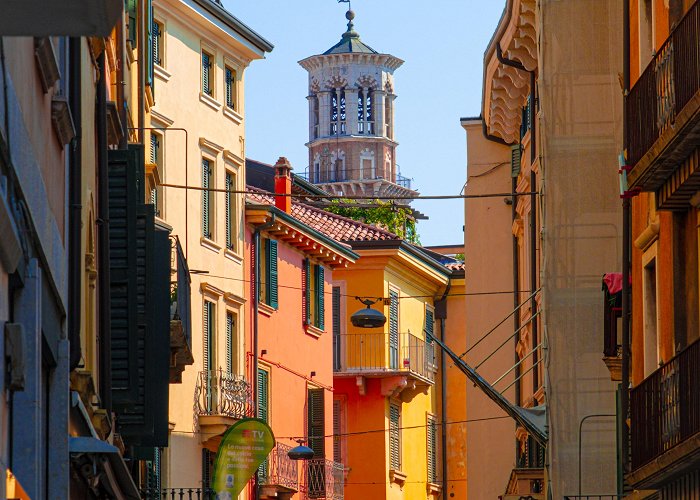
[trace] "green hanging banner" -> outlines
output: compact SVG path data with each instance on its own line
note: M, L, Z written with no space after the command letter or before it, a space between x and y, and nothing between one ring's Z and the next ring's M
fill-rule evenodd
M217 499L236 499L241 492L271 451L275 444L275 439L271 428L263 421L259 419L249 418L240 420L225 432L220 443L215 461L212 482L212 486Z

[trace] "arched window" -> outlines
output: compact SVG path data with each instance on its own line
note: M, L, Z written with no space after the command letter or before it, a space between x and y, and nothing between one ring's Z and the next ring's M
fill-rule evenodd
M392 100L391 96L387 95L385 99L385 109L384 113L385 115L386 133L386 137L392 139Z
M367 122L367 134L374 134L374 117L373 94L372 90L368 89L365 98L365 118Z
M314 94L312 98L313 125L314 126L313 133L313 138L315 139L319 137L319 102L318 95Z
M345 92L344 88L339 90L339 108L340 130L340 134L346 134L346 103Z
M365 134L365 129L364 102L364 92L362 88L359 88L358 93L358 134Z
M339 114L339 108L338 95L334 89L331 92L330 121L330 135L338 135L338 127L337 123Z

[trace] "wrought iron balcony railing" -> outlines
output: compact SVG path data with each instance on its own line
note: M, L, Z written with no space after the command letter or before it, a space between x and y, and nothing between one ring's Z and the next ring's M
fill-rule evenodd
M700 341L696 341L654 372L631 391L630 400L631 424L632 468L637 469L700 431Z
M700 36L700 2L695 2L661 47L630 91L626 102L629 137L628 164L634 166L647 152L666 129L674 124L675 119L700 88L700 44L698 40Z
M612 494L606 495L572 495L564 496L564 500L616 500L624 498L622 495Z
M400 333L395 336L388 333L381 332L377 333L365 333L343 334L334 337L334 350L336 357L333 371L343 373L402 372L409 372L433 382L436 365L434 343L428 343L409 332Z
M265 466L261 468L261 472L259 475L259 485L282 486L294 490L299 490L298 469L298 461L289 458L288 453L292 448L281 443L277 443L267 458Z
M196 416L207 415L223 415L238 419L254 416L254 407L251 388L250 384L241 376L228 373L221 369L208 371L200 371L194 391L194 407Z
M216 500L216 494L214 490L206 488L163 488L161 489L147 489L141 490L141 495L143 500Z
M304 462L304 479L302 483L303 499L344 500L344 468L343 464L327 460L322 459L311 459Z

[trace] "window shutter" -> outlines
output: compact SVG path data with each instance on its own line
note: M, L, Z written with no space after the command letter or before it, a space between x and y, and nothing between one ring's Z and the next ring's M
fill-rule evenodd
M433 483L437 483L437 455L436 451L437 439L436 422L434 416L428 416L427 423L427 456L428 482Z
M202 85L203 93L210 95L212 94L210 83L210 73L211 63L209 54L202 52Z
M234 109L233 91L234 83L234 73L228 66L225 70L225 84L226 94L225 98L227 107Z
M204 189L202 192L202 224L203 236L207 238L211 238L210 225L210 192L208 191L210 178L210 162L204 158L202 161L202 186Z
M433 340L434 336L434 311L426 307L425 328L426 361L432 369L436 369L435 350L435 345Z
M308 390L308 401L307 405L308 413L308 429L308 440L309 446L314 452L314 458L325 458L325 426L324 403L324 389L312 388Z
M265 284L266 290L267 302L271 307L276 308L278 307L278 268L277 270L278 262L278 249L276 240L266 239L266 268L267 283Z
M308 259L303 260L302 275L302 298L303 320L304 324L306 325L310 324L310 263Z
M398 294L395 290L390 290L390 304L389 327L389 339L390 361L390 369L398 369L399 367L398 353L399 349L399 299Z
M231 173L226 173L225 180L226 193L225 196L225 214L226 236L226 247L231 250L233 247L232 220L231 221L232 213L232 194L229 192L232 190L233 182Z
M125 0L126 8L128 15L128 40L131 44L132 48L136 48L137 33L136 13L137 15L137 0Z
M324 306L325 300L324 285L325 287L324 266L316 265L316 295L317 305L316 312L317 318L316 325L319 329L324 330L325 324L325 311Z
M398 405L392 403L389 408L390 410L389 435L390 443L390 464L392 470L400 470L401 466L400 453L401 453L400 438L400 409Z
M338 399L333 399L333 432L334 436L333 441L333 460L338 463L342 463L342 401Z
M159 143L157 135L153 133L151 133L151 138L150 159L150 163L153 164L157 164L158 153L158 149Z
M203 328L204 332L203 343L203 354L204 370L208 372L213 369L212 362L212 334L213 310L213 304L208 301L204 301L203 318Z
M227 313L226 320L226 368L228 373L231 374L233 373L233 364L234 356L233 352L234 338L234 318L231 313Z
M268 395L269 385L268 387L269 376L268 372L260 368L258 371L257 395L258 411L258 418L266 422L268 421Z
M341 370L341 323L340 313L341 289L337 285L332 288L332 318L333 323L332 327L333 335L333 366L335 371Z
M153 33L152 37L153 43L152 51L153 63L155 65L161 65L161 60L159 56L161 49L161 33L159 24L153 19L152 27Z
M148 49L151 54L155 52L154 33L153 6L151 0L147 0L147 7L146 7L148 16L147 23ZM147 59L147 69L146 82L153 90L154 86L154 56Z
M211 488L212 470L212 459L211 455L214 455L208 449L204 448L202 450L202 487L205 492L204 498L208 498L207 494Z
M521 153L520 144L515 145L511 146L511 177L518 177L521 167Z

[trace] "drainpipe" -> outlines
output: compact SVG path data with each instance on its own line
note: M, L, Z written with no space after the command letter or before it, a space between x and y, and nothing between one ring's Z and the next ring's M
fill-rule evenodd
M446 369L446 358L444 353L441 353L441 442L442 480L444 495L447 495L448 479L447 454L447 431L446 427L447 423L446 415L447 407L447 392ZM447 305L446 301L453 282L449 280L446 288L441 298L435 301L435 314L440 324L440 338L441 342L445 343L445 324L447 317Z
M99 77L97 88L97 108L96 113L98 188L98 251L99 258L98 265L99 307L99 390L103 408L111 413L111 372L110 275L109 228L108 181L106 106L105 53L104 50L97 58Z
M519 309L520 305L520 299L519 292L520 288L519 277L519 249L517 236L513 233L512 240L512 258L513 280L513 305L514 309ZM520 360L517 352L517 348L519 343L519 334L514 337L514 361L516 365L514 373L515 380L519 380L521 373ZM512 223L514 223L517 217L516 200L515 196L517 189L517 177L512 177L511 188L513 195L511 202ZM513 316L513 325L515 333L520 331L521 325L519 310ZM521 388L520 383L516 383L514 388L515 390L515 401L518 406L521 406ZM515 447L516 465L520 448L519 442L516 438Z
M629 434L626 420L629 410L630 362L629 346L630 342L630 294L629 277L631 257L630 253L631 231L631 199L627 196L623 196L622 202L623 216L622 281L622 340L621 409L618 426L621 432L621 452L622 475L618 481L621 494L624 486L624 475L629 469ZM630 31L629 0L623 0L623 7L623 99L623 151L626 156L629 143L627 120L627 102L630 86Z
M253 317L253 362L252 385L253 403L255 411L255 416L258 417L258 389L257 384L258 362L258 330L260 275L260 235L261 231L268 229L275 223L275 214L273 213L271 219L265 223L256 227L253 234L254 250L253 283L255 283L253 297L254 310ZM253 498L257 500L259 496L258 474L254 475L254 487Z
M69 278L68 286L69 294L68 334L70 349L69 371L72 371L78 367L82 356L80 339L81 285L80 274L81 264L81 229L82 193L81 188L82 154L81 85L81 67L80 63L81 45L81 38L69 38L69 62L70 66L69 85L69 99L76 135L70 146L69 167Z

